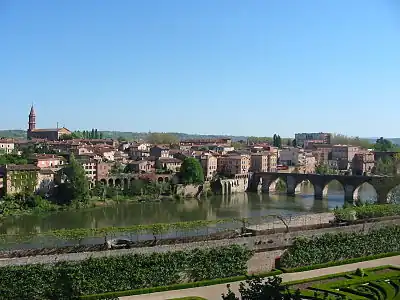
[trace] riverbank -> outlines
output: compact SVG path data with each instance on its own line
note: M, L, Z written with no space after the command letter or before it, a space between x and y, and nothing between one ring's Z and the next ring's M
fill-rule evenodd
M27 215L43 215L57 212L68 211L78 211L84 209L112 206L122 203L154 202L180 200L181 198L174 195L167 196L153 195L147 195L145 196L132 196L128 197L124 196L117 197L114 199L102 199L99 197L93 197L86 203L77 201L73 201L68 205L59 205L43 198L36 198L37 203L33 203L31 207L22 205L16 201L10 200L4 200L0 202L0 220L9 217L15 217Z

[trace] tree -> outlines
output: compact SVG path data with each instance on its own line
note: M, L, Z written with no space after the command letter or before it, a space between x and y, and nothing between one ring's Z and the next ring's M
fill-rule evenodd
M200 184L204 182L204 177L203 170L199 161L196 159L192 157L189 157L185 158L181 166L180 173L181 178L183 183L188 184Z
M315 171L316 174L324 175L335 174L337 173L337 171L331 168L329 165L325 164L320 164L316 166Z
M297 143L296 139L293 139L292 141L292 145L293 147L297 147Z
M293 142L289 137L287 140L287 146L292 146Z
M282 284L282 278L277 276L273 277L269 277L264 283L263 279L257 276L253 276L247 279L245 283L241 282L239 286L239 291L242 300L256 300L260 299L265 300L301 300L300 290L297 290L293 295L290 291L288 287ZM231 291L231 290L228 284L228 294L223 294L222 297L223 300L239 300L239 297L236 297L235 293Z
M95 130L93 127L90 134L90 138L93 139L95 138Z
M80 202L84 202L86 203L89 199L89 183L85 173L85 171L81 164L76 160L74 154L70 154L69 163L67 167L65 167L62 171L65 176L65 188L70 196L71 200L76 200Z
M94 136L95 139L99 139L99 134L97 129L95 129Z
M146 139L149 143L154 144L175 144L179 142L179 138L176 135L168 133L150 133L147 137Z
M99 132L99 139L103 139L104 137L104 136L103 132Z
M276 147L277 147L277 136L275 133L273 136L273 146Z
M381 138L377 139L375 144L374 145L374 150L377 151L387 152L388 151L394 150L395 147L394 146L392 142L388 140L383 138L384 137L379 137Z

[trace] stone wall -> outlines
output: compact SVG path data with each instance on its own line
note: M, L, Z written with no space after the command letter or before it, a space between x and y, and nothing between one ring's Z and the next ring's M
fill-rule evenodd
M176 190L176 194L181 195L185 197L195 197L199 195L200 194L204 193L208 190L210 190L210 185L208 182L204 182L206 183L198 185L192 184L187 185L179 184L177 185Z
M92 257L94 258L135 253L148 253L187 250L192 250L196 248L228 246L234 244L242 245L256 251L254 255L248 262L248 272L255 273L269 271L274 268L275 258L281 256L285 249L292 244L295 238L300 237L308 237L321 235L327 233L350 232L367 232L387 225L400 224L400 219L396 219L372 223L368 223L341 227L327 228L311 230L255 236L229 239L199 242L192 243L139 248L92 252L74 253L55 255L38 256L0 259L0 266L13 265L20 265L40 263L52 263L60 261L70 261L83 260Z

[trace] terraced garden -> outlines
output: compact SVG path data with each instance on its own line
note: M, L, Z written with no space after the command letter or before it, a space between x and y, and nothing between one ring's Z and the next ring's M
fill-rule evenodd
M359 269L355 272L349 273L337 274L295 282L288 283L289 290L294 293L299 290L302 299L325 299L370 300L394 300L400 299L400 268L389 266L384 266L364 271Z

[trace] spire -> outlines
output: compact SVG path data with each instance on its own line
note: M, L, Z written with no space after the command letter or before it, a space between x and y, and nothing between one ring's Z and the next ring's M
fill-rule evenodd
M35 116L35 112L33 104L31 105L30 114L28 115L32 116Z

